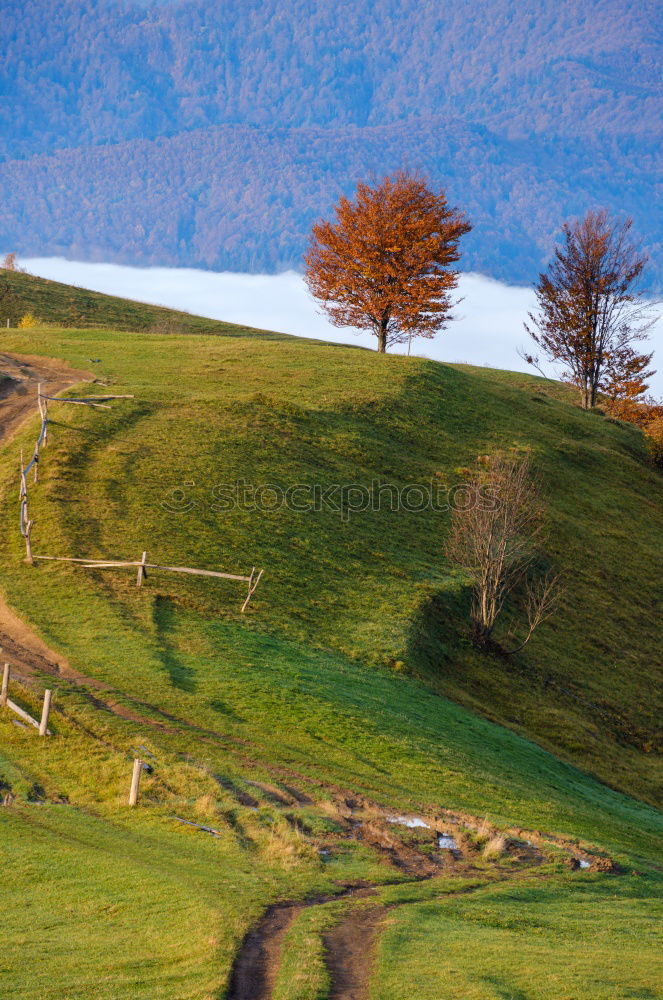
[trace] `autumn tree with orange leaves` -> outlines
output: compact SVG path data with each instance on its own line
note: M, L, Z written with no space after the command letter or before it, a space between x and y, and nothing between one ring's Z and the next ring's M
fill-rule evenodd
M337 205L335 221L321 221L313 227L310 245L305 258L305 279L310 290L335 326L350 326L371 331L377 338L379 352L384 353L388 347L410 341L414 337L433 338L451 318L452 294L459 275L455 267L460 257L459 240L472 229L464 214L449 206L444 191L434 192L421 177L401 171L384 179L375 188L360 182L354 200L342 197Z
M646 390L645 380L653 372L645 372L652 355L639 355L633 348L633 343L645 339L655 320L639 286L648 259L631 240L632 220L613 221L605 210L588 212L583 219L563 226L563 244L556 248L554 257L546 273L541 274L535 289L538 309L526 326L527 331L549 361L563 364L567 378L579 389L583 408L593 409L602 391L622 396L641 395ZM525 354L526 359L538 368L539 358Z
M649 385L647 380L655 374L654 370L648 368L653 358L653 353L639 354L630 347L626 347L609 359L606 374L602 386L606 399L606 409L609 414L620 419L643 425L648 422L648 411L652 404L647 399Z

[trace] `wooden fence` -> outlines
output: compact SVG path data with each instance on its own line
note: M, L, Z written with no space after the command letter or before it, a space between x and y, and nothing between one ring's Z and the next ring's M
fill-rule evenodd
M73 399L49 396L41 392L43 384L39 383L37 389L37 403L41 419L41 426L31 459L25 467L22 451L20 465L20 529L26 545L26 561L32 565L34 561L31 542L31 534L34 523L29 517L28 504L28 489L27 485L29 472L34 469L34 484L38 482L39 471L40 451L47 444L49 419L48 410L48 402L69 403L76 405L87 405L97 408L110 408L101 400L126 399L135 397L131 395L111 395L92 397L85 399Z
M141 588L143 581L147 576L147 570L152 570L224 579L248 583L248 592L241 609L244 613L258 585L263 574L262 568L257 574L254 566L250 575L232 574L220 571L151 563L146 561L147 552L143 552L142 560L122 560L92 559L77 557L68 557L41 555L35 555L33 559L73 563L88 569L137 569L137 586Z
M33 566L36 560L45 560L74 563L89 569L137 569L137 584L139 588L147 577L147 571L168 572L231 580L249 584L247 594L240 611L245 612L263 574L262 568L257 574L254 566L249 575L232 574L225 572L147 562L147 551L143 552L140 561L117 560L41 555L33 554L31 534L35 522L29 517L28 500L28 475L34 468L34 483L38 482L40 450L47 442L49 421L48 408L49 402L90 406L96 409L109 409L108 401L120 399L134 399L134 395L109 395L80 398L68 398L47 396L38 384L37 401L42 425L32 456L26 467L21 452L20 473L20 529L26 545L26 561Z
M0 693L0 707L7 707L24 721L38 730L40 736L52 735L48 727L52 696L52 690L45 689L41 717L39 721L9 698L9 688L11 672L10 663L4 663L2 682Z

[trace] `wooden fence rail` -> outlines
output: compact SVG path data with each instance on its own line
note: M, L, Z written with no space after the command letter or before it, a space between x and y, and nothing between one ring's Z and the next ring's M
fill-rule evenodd
M52 692L49 688L45 690L41 716L40 720L35 719L25 710L8 697L8 693L11 674L10 663L5 663L3 670L2 687L0 695L0 707L7 707L24 721L38 730L40 736L52 735L51 731L47 728L50 712L52 696Z
M146 551L140 560L113 560L87 559L79 557L67 557L43 555L34 555L32 559L75 563L83 568L96 569L138 569L137 586L141 587L143 580L147 575L147 570L153 570L224 579L248 583L248 593L240 612L244 613L259 583L264 571L261 569L257 574L254 566L250 575L232 574L220 571L168 565L146 562Z
M20 529L26 545L26 561L33 565L36 560L45 560L75 563L90 569L137 569L137 586L141 587L149 571L168 572L232 580L248 584L248 591L240 612L245 612L263 574L262 568L256 575L255 566L249 575L233 574L225 572L147 562L147 552L143 552L140 560L116 560L37 555L32 552L31 533L34 523L29 517L27 475L34 468L34 481L38 482L39 448L47 442L49 417L48 412L49 402L88 406L109 409L105 401L121 399L134 399L134 394L91 396L83 398L53 397L42 392L42 384L38 383L37 402L42 421L41 428L31 460L25 467L21 452L20 473Z
M104 401L120 399L133 399L136 397L132 394L120 395L110 395L80 398L64 397L53 397L45 395L39 392L39 400L56 402L61 403L77 405L87 405L97 409L112 409L106 405Z

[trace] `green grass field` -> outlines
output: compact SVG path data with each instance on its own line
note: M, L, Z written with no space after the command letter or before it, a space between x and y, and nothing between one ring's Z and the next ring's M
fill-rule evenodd
M414 995L424 1000L445 1000L461 996L467 1000L610 1000L617 997L650 1000L660 997L663 968L657 924L661 916L660 904L650 901L660 888L645 878L613 886L607 901L605 885L588 880L572 886L572 876L559 876L542 887L539 880L526 880L518 885L492 885L473 894L443 893L428 885L421 900L395 908L380 944L376 975L371 1000L406 1000ZM397 902L404 892L400 889L384 894ZM407 968L407 984L402 971Z
M17 271L11 272L0 268L0 325L16 327L24 316L29 315L42 324L55 324L66 327L80 327L164 333L189 333L222 334L226 336L240 336L258 332L249 328L187 313L111 296ZM266 337L275 336L266 331L259 332Z
M452 876L381 890L389 915L379 942L371 998L657 998L656 946L651 921L661 884L660 757L656 742L660 684L658 542L663 524L660 475L648 464L639 431L577 410L564 387L526 376L390 356L212 324L213 334L121 331L131 306L99 297L97 318L110 328L7 330L4 351L58 358L92 373L111 388L82 387L76 393L134 393L105 412L52 404L49 440L30 499L35 553L137 559L237 572L266 568L247 615L240 615L243 585L153 573L139 591L131 571L88 571L63 564L26 565L17 523L15 456L35 439L37 416L0 454L2 588L9 603L84 676L103 683L127 718L104 709L98 690L57 680L52 740L42 741L1 714L3 783L17 798L0 816L9 877L4 908L8 935L0 973L2 996L224 998L237 943L269 902L327 892L354 880L378 883L405 879L360 841L338 844L322 859L324 801L338 788L399 811L459 810L499 825L558 834L615 857L624 874L566 873L559 863L545 876L502 885L494 871L477 891L454 896ZM476 652L468 638L466 586L443 557L448 514L434 512L218 509L221 484L290 485L462 483L477 457L497 449L529 451L545 485L548 509L547 559L565 573L561 610L513 661ZM274 996L308 1000L329 993L319 937L343 902L305 909L288 933ZM232 792L248 781L295 783L313 799L315 835L260 792L253 808ZM136 811L125 806L132 754L143 745L155 756ZM59 302L85 294L55 286L51 311L35 302L31 312L67 323ZM215 839L176 822L175 815L217 828ZM37 694L25 687L22 703L37 712ZM27 304L34 280L20 275ZM302 974L301 952L317 957Z

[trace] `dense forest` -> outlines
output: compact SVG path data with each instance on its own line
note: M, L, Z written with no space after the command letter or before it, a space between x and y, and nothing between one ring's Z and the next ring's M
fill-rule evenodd
M298 266L309 225L360 178L401 166L423 169L469 212L476 227L468 245L467 266L510 280L529 280L545 258L561 218L597 203L630 212L651 252L660 248L663 220L652 210L660 150L660 42L655 32L656 3L628 6L616 0L589 3L540 1L528 8L511 0L488 0L484 4L343 0L334 5L318 0L196 0L152 5L104 0L5 0L0 35L4 56L0 77L0 173L3 195L2 247L30 254L68 253L79 257L250 270Z

